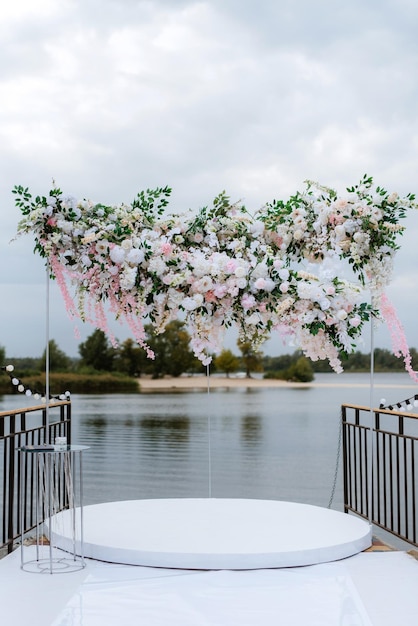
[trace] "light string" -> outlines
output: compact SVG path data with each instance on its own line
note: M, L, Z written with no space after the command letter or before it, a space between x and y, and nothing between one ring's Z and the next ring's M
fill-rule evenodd
M389 404L386 404L386 398L381 398L379 408L382 409L387 409L391 411L395 410L395 407L400 410L405 411L411 411L415 408L418 408L418 394L414 394L414 395L401 401Z
M20 379L13 374L14 370L14 366L11 364L6 365L0 368L8 374L12 384L18 392L23 394L29 397L32 396L36 400L40 400L45 403L47 399L46 394L47 393L43 394L36 390L33 390L23 384ZM64 391L66 392L56 395L48 394L48 399L50 402L68 400L71 395L69 391Z

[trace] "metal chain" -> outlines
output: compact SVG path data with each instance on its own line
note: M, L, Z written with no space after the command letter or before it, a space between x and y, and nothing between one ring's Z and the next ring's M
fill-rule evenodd
M335 469L333 482L332 486L331 493L328 505L328 508L331 508L334 498L336 489L338 473L341 455L342 439L342 416L340 416L340 422L338 438L337 451Z

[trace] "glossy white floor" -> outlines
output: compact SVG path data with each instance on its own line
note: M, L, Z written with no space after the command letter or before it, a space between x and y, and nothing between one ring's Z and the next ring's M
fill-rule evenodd
M312 506L282 502L230 499L179 499L118 502L84 508L84 532L87 557L85 570L69 573L29 573L20 569L21 549L0 561L0 589L1 623L17 626L134 626L141 624L148 626L308 626L394 626L416 626L418 611L418 562L404 552L367 553L359 552L370 545L371 535L368 523L351 516ZM53 526L56 537L65 545L68 522L65 515L55 520ZM24 547L24 561L35 558L35 547Z
M144 626L306 626L395 626L416 626L418 613L418 562L404 552L361 553L340 561L304 567L239 571L210 571L180 570L109 564L88 560L85 570L68 574L33 574L20 570L20 549L0 561L0 591L1 623L13 626Z
M251 569L302 566L333 561L351 556L369 547L372 541L371 525L361 519L328 509L304 504L280 501L247 499L186 498L182 499L157 499L114 502L84 507L83 523L84 531L84 555L90 558L117 563L157 567L193 569ZM54 545L67 550L72 550L72 511L65 511L54 517L53 532Z

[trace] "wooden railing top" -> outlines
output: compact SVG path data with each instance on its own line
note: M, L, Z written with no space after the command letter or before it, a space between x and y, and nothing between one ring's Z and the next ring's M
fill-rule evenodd
M0 411L0 418L5 417L12 415L17 415L19 414L33 412L46 409L46 404L41 404L41 405L19 408L6 411ZM57 407L71 404L71 400L65 400L61 401L57 401L49 403L48 408L51 409Z
M343 403L341 406L349 408L356 409L368 412L372 411L373 413L386 414L396 416L400 416L409 418L414 419L418 419L418 415L408 411L392 410L380 408L374 408L370 409L370 407L359 405L352 404L348 403Z

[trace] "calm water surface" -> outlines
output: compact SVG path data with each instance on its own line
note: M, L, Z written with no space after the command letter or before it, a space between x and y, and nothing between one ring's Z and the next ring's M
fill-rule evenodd
M239 389L127 395L72 395L73 442L91 446L83 456L85 504L128 499L178 497L207 497L210 489L212 497L233 497L289 500L327 506L331 495L338 453L340 425L340 407L345 401L368 405L370 400L369 375L316 375L315 383L331 383L339 385L330 387L258 389L243 388ZM416 387L408 376L402 374L386 375L374 376L373 400L375 407L383 396L390 402L399 401L415 393ZM20 396L1 396L0 410L31 405L30 399ZM342 510L342 474L340 465L337 478L337 486L332 507Z

